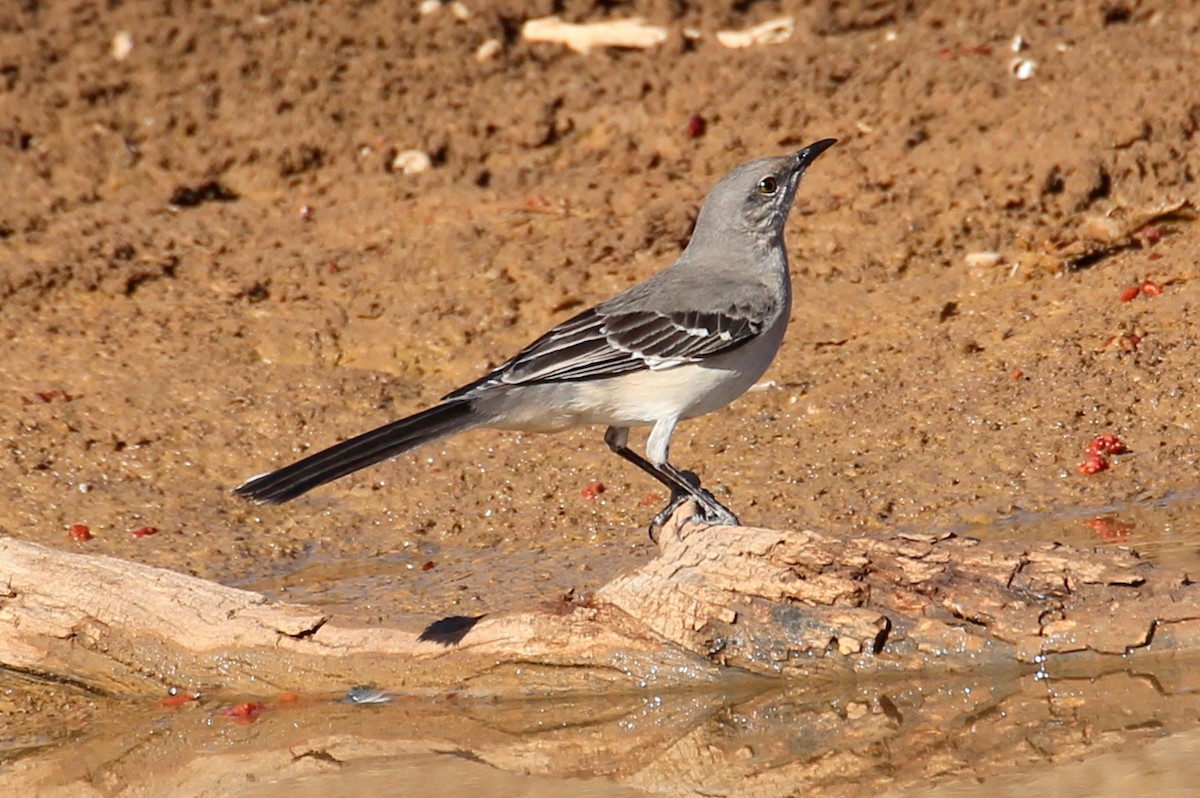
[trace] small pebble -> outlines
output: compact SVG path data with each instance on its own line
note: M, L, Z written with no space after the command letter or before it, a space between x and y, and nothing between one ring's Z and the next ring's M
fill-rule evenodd
M114 35L111 46L111 52L114 59L118 61L123 61L131 54L134 44L132 36L128 31L121 31Z
M1099 215L1089 215L1081 222L1079 230L1081 235L1093 241L1106 242L1114 242L1125 237L1126 233L1124 225L1117 220L1107 216Z
M367 685L353 687L347 692L346 696L342 699L342 703L360 705L386 703L392 700L383 689Z
M398 153L392 160L391 167L394 172L400 172L407 175L423 173L432 168L432 160L428 154L419 150L407 150Z
M965 257L966 265L972 268L989 268L997 265L1002 261L1003 257L999 252L969 252Z
M1016 79L1024 81L1033 77L1037 69L1037 62L1030 59L1019 58L1012 61L1009 66L1010 72Z
M486 41L478 47L475 53L475 60L480 63L485 62L498 55L502 48L502 44L499 39L492 38Z

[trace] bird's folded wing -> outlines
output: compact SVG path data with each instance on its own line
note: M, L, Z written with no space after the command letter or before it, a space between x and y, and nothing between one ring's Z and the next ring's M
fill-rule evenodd
M484 378L449 395L447 399L464 398L476 389L495 384L513 385L600 379L646 369L657 370L699 361L743 345L761 332L763 315L737 306L718 311L680 311L667 313L647 310L615 311L588 310L565 322L538 339Z

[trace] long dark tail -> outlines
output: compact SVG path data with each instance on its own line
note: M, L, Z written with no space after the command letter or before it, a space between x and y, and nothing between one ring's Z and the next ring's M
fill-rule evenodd
M281 503L301 495L321 485L417 447L477 426L483 420L472 409L470 401L450 401L344 441L273 472L251 478L234 490L238 495L265 503Z

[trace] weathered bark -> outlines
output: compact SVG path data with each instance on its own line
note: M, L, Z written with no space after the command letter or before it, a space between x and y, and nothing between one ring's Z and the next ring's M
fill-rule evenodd
M650 631L711 660L765 674L829 676L850 671L870 673L1040 664L1072 654L1123 655L1151 647L1156 651L1195 651L1200 645L1200 591L1184 573L1154 566L1129 550L1114 548L1077 549L1053 543L985 542L950 535L901 534L888 537L843 539L820 533L689 526L663 535L660 556L632 575L617 578L597 593L597 604L620 608Z
M1182 652L1200 649L1200 591L1181 573L1156 567L1130 552L1113 548L1079 550L1053 544L985 543L949 535L841 539L821 533L669 524L662 532L658 558L601 588L585 606L566 606L562 613L524 613L482 618L454 644L421 640L420 630L334 623L319 610L270 601L256 594L112 558L59 552L9 538L0 544L0 665L117 695L159 694L167 687L259 695L288 689L312 694L369 682L397 692L430 693L452 688L463 695L521 695L696 683L741 673L829 678L848 673L872 674L1005 666L1058 667L1060 662L1140 652Z

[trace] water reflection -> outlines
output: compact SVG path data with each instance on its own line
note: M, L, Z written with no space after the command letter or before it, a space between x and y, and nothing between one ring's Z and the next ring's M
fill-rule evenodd
M1117 545L1128 547L1164 565L1187 571L1196 571L1200 566L1200 491L1186 491L1165 496L1090 508L1071 508L1060 513L1036 515L1016 514L997 524L963 527L955 532L986 540L1053 540L1074 546Z
M1060 763L1104 755L1105 772L1146 768L1147 759L1194 747L1200 707L1200 675L1192 662L1168 661L1150 671L1113 670L1051 677L1038 673L980 674L970 678L778 687L759 680L743 681L722 692L610 696L539 702L479 703L401 699L366 708L316 698L269 707L250 724L228 718L216 702L176 711L144 708L70 743L32 753L3 767L4 784L32 795L71 794L103 784L102 793L288 795L347 794L473 796L562 794L605 796L632 795L817 796L938 790L942 795L977 795L980 779L990 786L1027 784L1039 773L1066 773ZM1146 747L1172 734L1187 732L1172 749ZM1145 750L1146 757L1128 757L1131 750ZM1176 764L1200 770L1193 760Z

